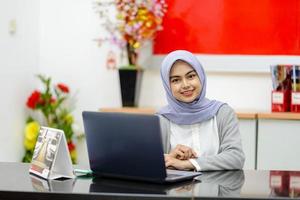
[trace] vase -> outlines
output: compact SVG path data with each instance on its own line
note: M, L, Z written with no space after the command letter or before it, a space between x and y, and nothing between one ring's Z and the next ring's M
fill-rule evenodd
M137 107L139 99L140 93L143 70L137 68L129 67L127 68L120 68L119 71L120 88L121 92L122 104L123 107Z

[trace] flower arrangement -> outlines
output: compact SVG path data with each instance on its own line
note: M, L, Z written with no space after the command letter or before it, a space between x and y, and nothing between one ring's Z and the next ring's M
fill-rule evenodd
M123 49L126 47L128 62L129 66L138 67L137 65L138 51L145 41L154 38L156 32L162 29L162 20L165 13L166 13L167 7L165 0L107 0L105 1L101 0L96 1L96 7L103 25L107 31L109 35L107 38L102 38L98 39L100 46L103 41L110 40L112 43L117 45ZM112 14L115 10L116 14L111 18Z
M68 86L62 83L54 85L51 84L51 78L48 78L41 75L38 75L39 80L43 83L44 89L43 91L38 90L34 90L30 96L28 97L26 105L32 112L26 121L25 132L24 144L25 150L25 154L23 158L23 162L31 162L32 157L35 145L39 132L40 126L46 126L63 130L65 134L67 141L69 151L73 163L76 163L77 157L75 145L73 142L74 137L73 122L74 122L73 117L69 108L67 108L67 102L70 91Z

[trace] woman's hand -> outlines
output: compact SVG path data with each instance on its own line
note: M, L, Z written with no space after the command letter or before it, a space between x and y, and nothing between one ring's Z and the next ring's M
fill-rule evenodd
M180 145L180 144L176 146L175 149L171 150L172 151L168 154L172 157L175 158L182 160L185 160L193 158L197 158L197 155L195 151L191 148L187 146L183 145Z
M194 170L195 168L189 160L181 160L173 157L168 154L166 154L164 155L165 159L165 164L166 168L174 168L178 170Z

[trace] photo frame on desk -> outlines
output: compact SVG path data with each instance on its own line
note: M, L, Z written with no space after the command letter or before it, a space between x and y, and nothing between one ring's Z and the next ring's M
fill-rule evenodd
M62 130L46 127L41 127L39 131L39 135L36 143L33 155L29 172L45 179L70 178L75 178L72 164L64 132Z

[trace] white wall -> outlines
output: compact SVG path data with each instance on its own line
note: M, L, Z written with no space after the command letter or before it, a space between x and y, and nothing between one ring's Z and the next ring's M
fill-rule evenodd
M40 34L40 41L39 64L41 73L49 75L53 77L54 81L62 81L69 85L73 93L77 93L76 115L78 120L81 121L81 110L96 110L101 106L105 107L120 106L118 78L116 71L107 71L104 65L105 61L107 48L100 49L94 40L99 34L99 26L96 15L93 9L92 0L51 0L40 0L40 22L39 26Z
M76 109L74 113L76 121L83 131L81 112L84 110L96 110L102 107L112 107L121 106L119 87L118 80L118 75L116 71L107 71L104 65L108 47L99 48L94 40L99 36L100 30L99 22L93 6L93 0L40 0L40 22L39 26L40 40L39 64L41 73L53 77L53 81L60 81L65 83L70 86L71 93L76 94ZM86 149L84 142L77 145L79 150L78 154L79 162L87 163Z
M8 149L11 153L0 151L0 161L7 160L12 160L16 161L20 159L22 148L20 148L23 138L22 130L24 125L24 113L25 107L24 102L31 91L37 84L32 82L33 74L40 72L52 77L55 82L63 82L69 85L73 94L77 94L76 109L74 113L78 124L82 127L81 111L86 110L96 110L102 107L120 107L121 103L117 71L107 70L105 66L107 51L114 47L107 44L99 48L94 40L101 34L98 17L93 8L93 0L29 0L25 2L21 0L1 0L0 5L0 41L6 43L0 46L0 52L6 56L0 58L1 74L0 87L2 87L3 94L8 93L7 98L1 100L5 103L0 115L4 133L0 132L0 142L1 150ZM271 81L268 73L246 73L242 72L236 73L231 73L208 72L207 97L227 102L237 110L264 111L270 110L270 99ZM159 108L165 104L164 92L160 80L158 66L154 66L146 70L143 77L140 106ZM7 32L7 21L16 16L22 20L15 36L9 36ZM86 162L85 147L80 145L79 162ZM236 59L234 65L238 65L239 59ZM149 62L153 58L149 58L144 61ZM230 58L227 64L231 64ZM210 64L209 60L204 64Z
M38 0L0 0L0 7L0 82L1 100L0 125L1 129L0 134L0 161L20 161L23 155L23 131L26 119L25 108L26 99L33 87L35 83L33 75L38 72L38 58L37 54L38 50ZM16 28L16 32L11 35L10 32L10 22L15 20Z
M238 111L246 111L250 112L261 111L270 111L271 105L270 100L271 94L270 92L272 88L270 75L265 73L225 73L207 72L207 97L211 99L215 99L226 102ZM161 83L158 69L150 69L145 72L143 79L140 103L141 106L153 106L158 108L165 103L163 87L162 87Z

